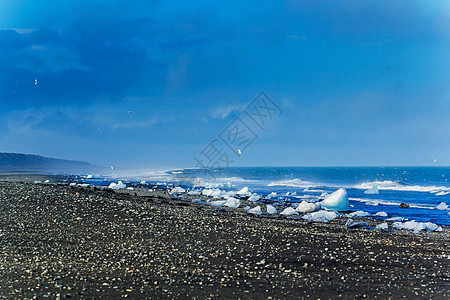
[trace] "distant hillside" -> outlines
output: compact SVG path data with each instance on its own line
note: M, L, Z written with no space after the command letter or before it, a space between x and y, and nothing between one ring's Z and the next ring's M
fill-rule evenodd
M6 153L0 152L0 172L12 172L16 173L25 172L29 172L33 173L38 172L52 173L59 172L73 172L92 171L100 169L102 168L85 162L68 160L49 158L38 155L11 153Z

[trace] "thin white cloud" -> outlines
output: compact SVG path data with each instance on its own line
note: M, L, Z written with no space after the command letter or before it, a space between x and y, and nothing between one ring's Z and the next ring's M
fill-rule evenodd
M14 31L19 34L28 34L37 30L38 29L30 28L8 28L4 29L1 30L10 30Z
M217 119L224 119L234 112L238 112L242 110L244 106L243 104L233 104L235 105L224 106L218 107L211 112L211 117Z

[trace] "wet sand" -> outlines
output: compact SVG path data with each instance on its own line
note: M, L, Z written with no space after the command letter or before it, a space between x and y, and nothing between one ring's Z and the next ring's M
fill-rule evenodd
M115 192L107 189L72 187L60 184L33 184L34 179L43 181L48 177L0 176L0 296L6 298L122 298L225 298L276 299L318 298L325 299L365 297L369 298L448 299L450 295L450 230L445 226L443 232L429 232L418 234L400 230L390 233L364 229L345 229L346 218L338 218L328 224L308 222L302 219L247 215L242 209L219 209L172 197L164 191L149 192L141 190ZM364 219L374 227L377 221ZM59 180L51 176L51 181Z

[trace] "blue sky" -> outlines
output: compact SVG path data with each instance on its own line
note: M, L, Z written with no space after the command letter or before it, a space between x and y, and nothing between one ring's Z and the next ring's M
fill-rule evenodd
M158 168L195 166L194 158L238 116L242 117L245 106L263 90L281 109L284 114L270 121L265 131L254 130L258 137L232 165L328 166L343 165L450 165L450 5L448 1L231 1L216 3L209 1L48 1L5 0L0 3L0 151L41 154L46 156L83 160L102 165L115 165L122 168ZM216 145L225 152L227 148L219 138Z

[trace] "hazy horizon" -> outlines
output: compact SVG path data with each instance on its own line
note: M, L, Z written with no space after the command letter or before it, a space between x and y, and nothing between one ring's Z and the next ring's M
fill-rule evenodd
M450 5L449 1L341 1L337 3L326 1L263 1L215 3L196 1L186 3L174 1L137 1L123 5L116 1L65 1L61 3L46 0L35 2L18 0L0 2L0 63L4 70L0 74L0 151L33 154L55 158L84 161L101 166L113 165L118 169L165 169L195 167L206 149L224 158L229 166L450 166ZM240 119L253 135L230 142L230 128ZM260 106L261 119L246 113L262 91L273 110Z

